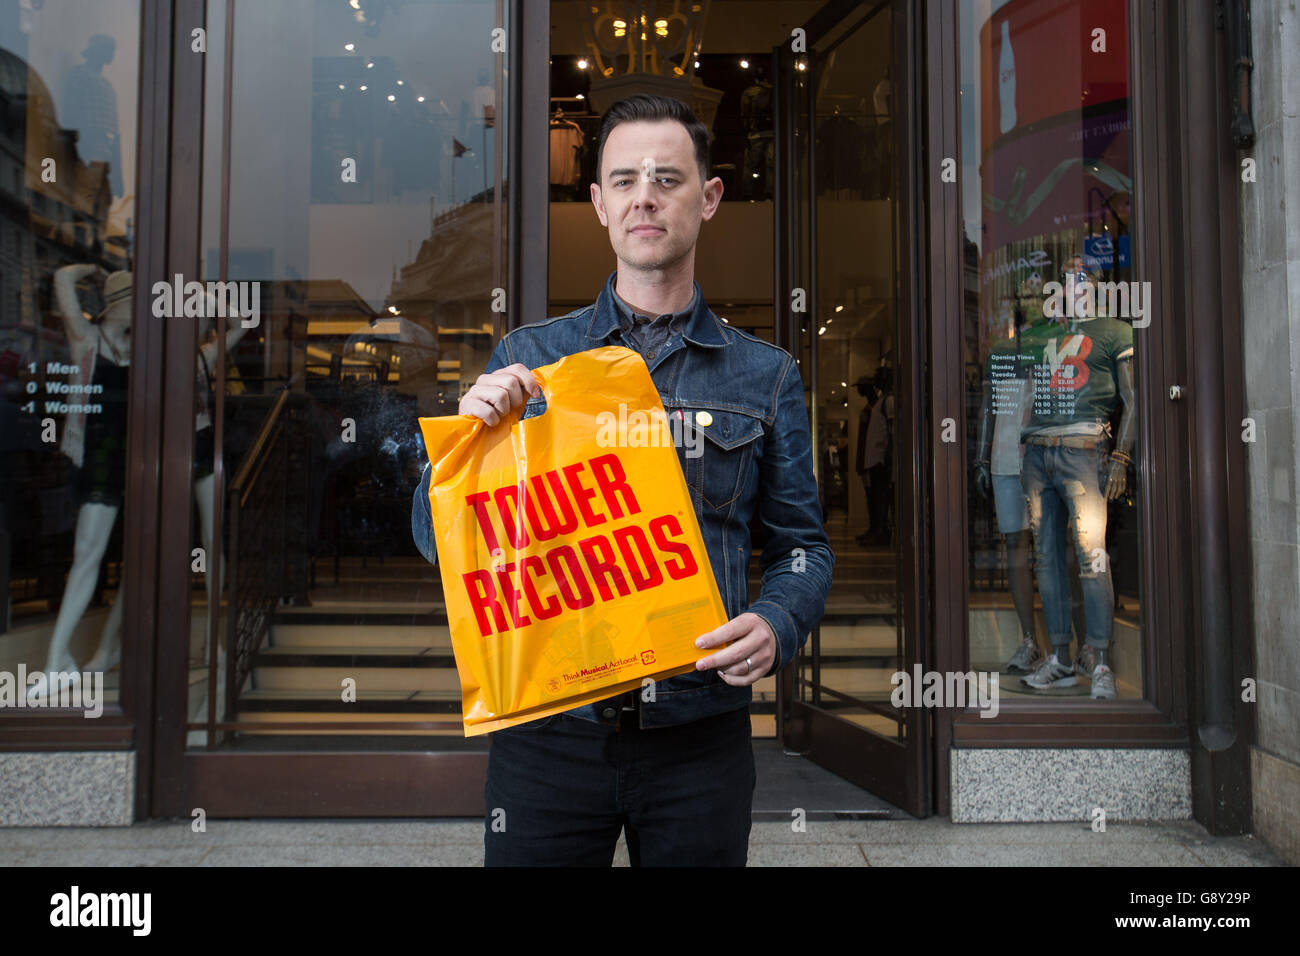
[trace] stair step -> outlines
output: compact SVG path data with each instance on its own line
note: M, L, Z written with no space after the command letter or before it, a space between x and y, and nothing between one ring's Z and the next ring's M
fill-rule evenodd
M305 645L264 647L254 658L254 666L301 667L340 667L366 668L379 667L444 668L456 666L449 648L407 646Z
M371 605L321 604L309 607L297 607L282 609L276 612L274 620L281 623L300 624L350 624L360 626L414 625L447 624L445 605L424 602L405 606L376 607Z
M459 686L442 692L425 691L413 692L402 690L358 690L356 702L344 703L338 695L326 696L317 691L308 689L258 689L246 692L239 698L239 710L241 718L254 713L295 713L315 716L325 714L350 719L352 715L383 714L454 714L459 718L462 709Z
M355 679L359 699L363 692L387 692L402 693L447 691L459 696L459 677L454 667L425 666L421 667L399 666L370 667L346 666L307 666L303 667L265 666L254 664L252 687L259 691L301 691L338 698L341 693L344 679Z
M451 646L450 631L444 619L441 623L423 624L407 624L303 623L274 621L271 626L269 641L270 648L277 650L308 647L356 648L365 646L364 642L373 641L374 645L389 648L402 647L416 653L432 648L449 654Z

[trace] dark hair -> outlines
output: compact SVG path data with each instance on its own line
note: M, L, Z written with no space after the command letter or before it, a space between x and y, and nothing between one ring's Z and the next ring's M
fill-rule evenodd
M596 174L599 183L602 166L604 145L611 131L621 123L635 121L647 121L651 122L667 120L680 122L685 128L693 141L696 161L700 172L701 184L707 179L710 166L708 129L694 114L688 105L678 99L650 94L638 94L616 102L604 114L597 137Z

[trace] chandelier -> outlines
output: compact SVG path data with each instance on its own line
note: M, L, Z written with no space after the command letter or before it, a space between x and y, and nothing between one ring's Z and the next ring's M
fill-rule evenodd
M705 87L695 75L694 63L701 50L709 0L575 0L592 68L590 97L593 108L602 112L617 100L640 92L671 96L687 102L701 121L711 128L722 91Z

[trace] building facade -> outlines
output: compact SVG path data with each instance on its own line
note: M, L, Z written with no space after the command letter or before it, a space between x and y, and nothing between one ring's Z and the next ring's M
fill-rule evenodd
M504 330L591 303L615 263L588 201L600 112L626 94L656 90L688 100L709 129L724 202L701 232L696 277L713 312L796 356L808 399L824 518L838 561L826 615L793 665L755 685L753 728L915 815L948 814L956 821L1198 819L1215 833L1254 832L1294 860L1300 790L1300 574L1291 317L1300 313L1300 181L1296 12L1273 0L1174 3L1127 0L715 0L629 23L620 3L118 0L56 4L0 0L5 202L0 348L3 478L0 567L8 584L0 627L0 823L121 825L155 816L469 816L481 814L487 741L464 738L440 581L409 540L409 501L425 459L416 419L453 412ZM1031 655L1056 652L1068 677L1024 683ZM707 454L753 455L743 442L708 445Z

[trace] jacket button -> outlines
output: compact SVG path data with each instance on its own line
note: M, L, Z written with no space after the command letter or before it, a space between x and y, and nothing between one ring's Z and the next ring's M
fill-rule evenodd
M656 353L653 349L647 353L647 357L650 361L656 358Z
M607 720L612 720L616 717L617 713L615 709L611 707L608 707L602 710L602 717Z

